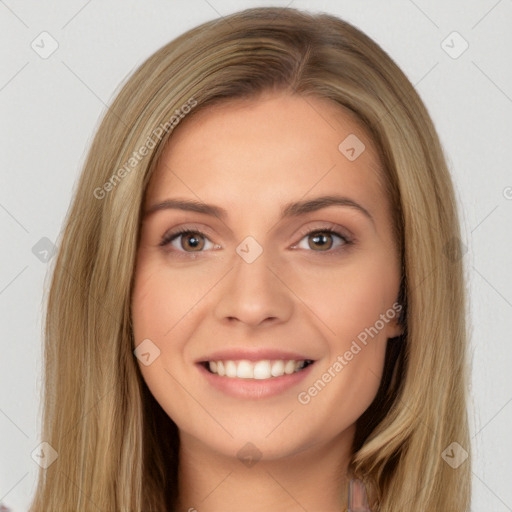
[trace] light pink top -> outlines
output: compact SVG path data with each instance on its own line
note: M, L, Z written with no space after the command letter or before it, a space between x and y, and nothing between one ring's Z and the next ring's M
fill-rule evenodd
M348 498L348 512L372 512L369 507L368 502L366 488L363 482L359 479L351 479L349 483Z

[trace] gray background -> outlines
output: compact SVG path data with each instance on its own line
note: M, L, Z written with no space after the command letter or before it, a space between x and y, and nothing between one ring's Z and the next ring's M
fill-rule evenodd
M512 65L512 0L439 1L414 0L372 1L276 1L272 2L213 0L164 1L78 0L48 2L0 0L0 80L1 158L0 217L2 248L0 253L1 375L0 404L0 501L16 512L26 510L34 490L37 467L31 455L41 442L39 408L42 313L46 274L52 245L57 240L85 154L105 106L110 103L123 80L154 51L184 31L200 23L248 7L266 5L287 6L336 14L352 23L374 38L396 61L416 87L428 107L444 146L455 183L463 225L464 256L470 289L472 342L471 427L474 454L472 511L512 512L512 442L509 432L512 425L512 275L510 271L512 210ZM59 44L53 54L46 56L53 44Z

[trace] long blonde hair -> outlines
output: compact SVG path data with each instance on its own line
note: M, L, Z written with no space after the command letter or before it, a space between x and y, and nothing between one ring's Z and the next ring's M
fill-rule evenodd
M395 215L395 233L402 260L403 337L389 345L381 387L372 405L358 421L350 470L371 484L374 509L382 512L439 511L467 512L470 501L470 457L457 468L446 462L445 449L470 452L466 398L468 371L466 359L466 301L458 218L453 188L439 139L424 104L402 71L375 42L347 22L328 14L311 14L288 8L254 8L202 24L175 39L148 58L126 82L104 116L93 141L58 244L47 305L45 327L42 438L58 452L58 459L46 469L41 470L30 512L102 510L158 511L171 510L177 498L178 433L176 425L163 411L145 385L133 354L134 344L131 331L131 295L145 190L164 146L179 120L210 105L234 98L255 98L261 92L272 90L328 98L356 114L373 138L384 165L386 189Z

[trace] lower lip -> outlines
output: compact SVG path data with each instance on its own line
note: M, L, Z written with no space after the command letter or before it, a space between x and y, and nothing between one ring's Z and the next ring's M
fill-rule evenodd
M286 391L295 386L308 376L314 363L309 365L305 368L297 372L267 379L252 379L232 378L215 374L210 372L201 364L197 364L200 372L213 387L230 396L238 398L249 399L261 399L275 396Z

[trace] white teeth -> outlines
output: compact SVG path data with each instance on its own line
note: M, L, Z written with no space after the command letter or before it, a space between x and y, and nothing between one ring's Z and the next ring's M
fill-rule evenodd
M210 371L219 375L231 378L254 379L265 380L273 377L277 377L285 375L289 375L304 368L306 362L303 360L298 361L292 360L276 360L272 361L268 360L255 361L243 360L238 361L228 360L226 361L209 361L209 367Z
M292 360L288 361L287 361L284 367L284 372L287 374L291 374L295 371L296 367L296 362Z
M270 361L266 360L264 361L260 361L255 364L253 370L253 375L255 379L267 379L271 377L271 372Z
M243 360L238 363L238 364L236 372L236 376L240 378L252 378L253 376L253 370L252 366L249 361Z
M277 360L272 364L271 371L271 375L275 377L280 376L284 374L284 362L281 360Z
M227 377L231 377L232 378L237 376L237 366L234 361L226 361L225 364L225 372Z

